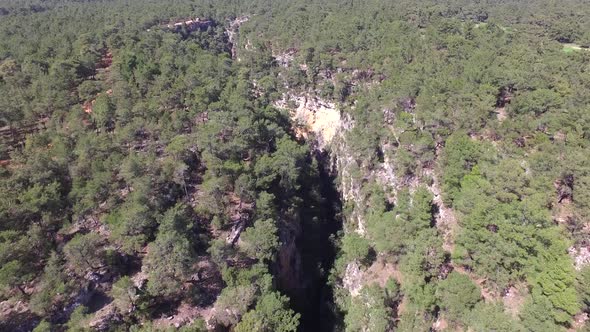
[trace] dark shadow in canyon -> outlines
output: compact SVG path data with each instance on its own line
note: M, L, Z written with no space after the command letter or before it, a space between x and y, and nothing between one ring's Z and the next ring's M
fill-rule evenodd
M328 282L328 278L337 254L334 240L342 229L342 204L339 193L334 182L336 176L330 172L329 161L329 155L325 152L315 152L313 158L317 165L317 174L311 178L308 188L303 188L305 192L301 220L301 232L297 240L297 245L300 256L300 279L302 284L296 290L286 291L292 300L293 308L302 315L299 331L333 331L343 321L334 303L332 289Z

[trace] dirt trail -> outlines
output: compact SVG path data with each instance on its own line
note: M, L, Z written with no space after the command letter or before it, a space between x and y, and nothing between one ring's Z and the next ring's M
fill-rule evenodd
M381 287L384 287L389 279L392 277L400 283L404 280L401 272L399 270L397 265L386 261L383 257L379 256L375 262L366 270L364 278L364 283L368 285L376 283Z
M507 120L508 115L505 107L501 107L496 109L497 118L499 122L503 122L506 118Z
M520 312L526 300L526 296L528 293L527 284L521 284L523 285L511 286L504 296L502 297L502 301L504 305L505 311L511 315L516 318Z

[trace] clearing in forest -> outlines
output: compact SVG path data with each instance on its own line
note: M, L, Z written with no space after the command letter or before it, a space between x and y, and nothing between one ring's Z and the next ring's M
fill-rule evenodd
M590 48L584 47L581 46L581 45L573 43L564 43L563 46L563 52L567 53L571 53L575 51L586 50L586 51L590 51Z

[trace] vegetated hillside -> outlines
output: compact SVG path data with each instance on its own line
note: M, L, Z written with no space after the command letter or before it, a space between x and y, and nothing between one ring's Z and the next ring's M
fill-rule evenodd
M160 330L207 331L430 331L535 331L586 330L590 303L590 160L588 154L590 127L590 14L583 1L453 1L447 2L329 1L24 1L0 0L0 239L0 331L156 331Z

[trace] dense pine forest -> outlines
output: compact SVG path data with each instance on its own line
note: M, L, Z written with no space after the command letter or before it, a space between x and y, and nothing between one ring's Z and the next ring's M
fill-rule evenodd
M167 0L0 0L0 331L210 331L263 332L328 331L365 332L406 331L590 331L590 3L585 0L415 0Z

